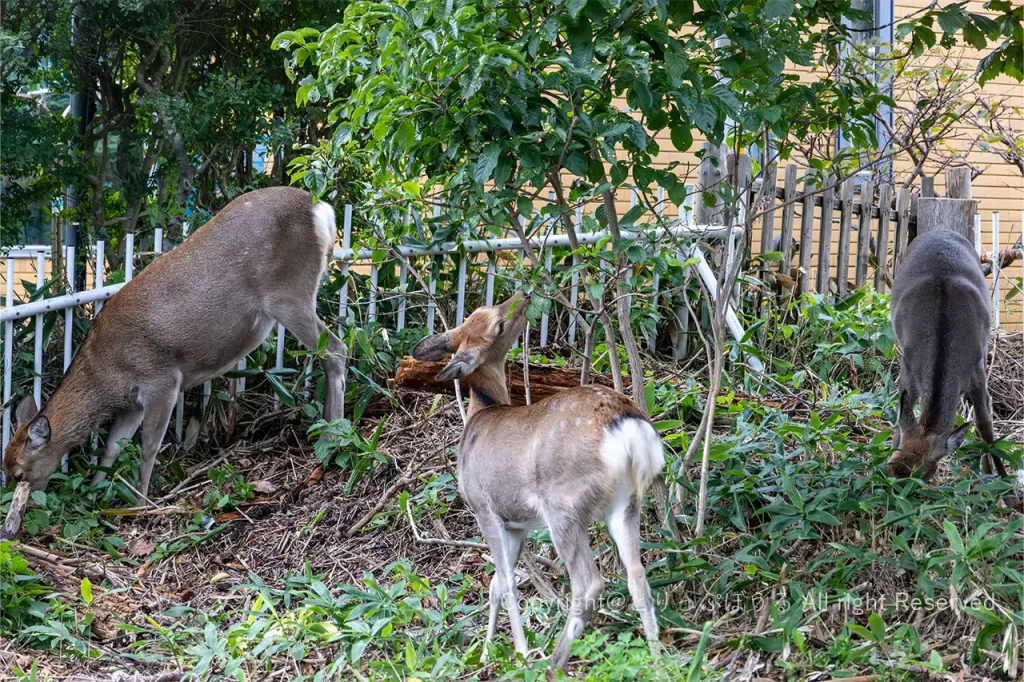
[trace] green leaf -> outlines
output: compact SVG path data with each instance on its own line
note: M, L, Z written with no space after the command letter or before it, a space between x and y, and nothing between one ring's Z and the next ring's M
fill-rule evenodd
M975 24L969 23L963 27L962 35L965 42L969 45L979 50L984 49L987 45L987 40L985 35Z
M997 615L989 609L985 607L973 608L964 606L963 609L965 613L987 624L1002 626L1006 624L1004 619Z
M802 496L796 488L790 476L783 471L781 475L783 489L793 506L798 510L802 511L804 507L804 501Z
M768 0L765 6L764 12L766 20L778 20L787 19L792 16L795 8L794 0Z
M575 20L578 16L583 8L587 4L587 0L570 0L569 2L568 9L570 16Z
M294 398L288 388L284 384L279 377L269 371L266 376L274 392L284 405L291 407L295 406Z
M840 520L832 514L823 510L815 510L807 513L807 519L812 522L825 524L828 525L840 525Z
M886 637L886 629L884 621L880 615L876 613L872 613L869 617L868 622L870 631L873 639L877 642L883 642Z
M847 623L846 626L851 632L868 641L874 641L874 638L871 632L866 628L860 625L851 623Z
M586 156L582 150L574 150L568 154L565 160L565 168L575 175L582 177L586 176L589 167L589 163Z
M948 520L944 520L942 525L951 547L957 554L964 554L964 545L960 535L954 525Z
M93 597L91 581L86 577L82 579L80 587L81 596L87 605L91 605L93 601Z
M682 183L679 183L668 190L668 194L669 198L676 206L680 206L684 204L688 197L689 191L686 185Z
M682 421L678 419L668 419L654 422L653 424L656 430L660 433L673 430L678 429L682 426Z
M500 151L500 146L493 142L486 145L478 158L474 171L474 180L482 184L487 182L491 177L494 170L497 165Z
M684 152L688 150L692 145L693 141L693 137L691 129L687 123L684 122L673 126L670 130L670 135L672 143L677 151Z
M705 651L710 634L712 623L709 619L704 625L701 636L691 662L687 677L687 682L699 682L702 677L703 664L705 655Z
M954 34L967 25L970 19L966 12L960 7L953 7L939 13L937 17L938 24L947 34Z

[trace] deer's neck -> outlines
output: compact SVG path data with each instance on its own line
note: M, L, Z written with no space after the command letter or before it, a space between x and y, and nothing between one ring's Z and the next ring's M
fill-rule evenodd
M121 406L117 405L114 394L100 376L90 370L83 358L77 358L48 403L44 407L41 413L49 419L53 442L63 445L70 449L86 438L91 431L110 418Z
M475 413L494 405L510 405L511 403L505 379L505 362L482 366L469 376L462 380L463 385L469 388L469 406L467 418L471 418Z

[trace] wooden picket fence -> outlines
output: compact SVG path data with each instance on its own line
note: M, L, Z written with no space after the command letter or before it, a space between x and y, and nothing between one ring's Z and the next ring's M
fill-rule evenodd
M781 259L765 259L760 268L766 273L771 269L778 283L799 294L813 292L840 297L866 284L883 293L889 290L911 240L918 234L937 229L955 230L974 244L992 286L993 327L1024 328L1018 282L1024 281L1024 259L1000 269L1010 253L1020 254L1020 244L1006 250L1000 241L1000 213L988 212L985 236L991 237L991 245L983 243L983 218L978 201L972 199L970 168L955 168L946 172L947 197L935 197L933 178L922 178L921 190L895 189L890 183L876 184L869 176L849 178L841 182L825 182L823 188L805 182L798 188L801 167L788 165L779 186L775 167L768 168L764 181L777 187L775 193L768 192L764 205L750 208L764 215L754 226L752 256L781 253ZM708 187L720 178L710 176L702 170L697 187ZM1017 291L1016 299L1007 303L1003 295L1012 288ZM705 215L701 215L698 201L697 223L714 222ZM743 171L730 162L731 173ZM756 195L756 184L749 193Z

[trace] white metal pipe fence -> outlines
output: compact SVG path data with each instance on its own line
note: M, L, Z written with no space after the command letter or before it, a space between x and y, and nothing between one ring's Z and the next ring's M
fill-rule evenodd
M352 247L353 207L344 207L340 247L333 252L333 259L339 262L341 282L338 305L340 333L353 310L366 313L363 319L400 332L407 327L413 312L412 298L425 298L423 326L432 333L438 313L436 294L445 259L453 259L455 276L455 319L458 324L467 316L467 283L476 276L484 282L480 301L490 306L494 301L500 253L513 253L521 259L523 246L518 237L470 240L419 247L404 245L391 246L389 258L380 262L371 249ZM11 433L15 328L19 322L33 317L32 392L38 404L42 404L44 318L47 313L63 313L63 367L66 372L73 356L73 308L93 303L93 314L133 277L135 254L134 234L125 235L124 283L106 284L104 244L98 241L90 255L96 269L92 287L14 305L15 260L35 260L37 289L45 286L44 261L51 258L51 247L27 247L6 252L6 307L0 311L0 324L3 330L2 449L6 449ZM692 205L680 208L679 219L666 226L623 233L624 239L645 239L660 251L676 254L681 262L696 258L695 272L714 296L717 279L697 240L724 240L725 268L738 256L737 244L742 227L691 226L687 215ZM577 319L581 279L575 270L569 278L569 310L562 311L563 326L553 331L553 315L546 312L540 323L540 346L550 345L553 333L571 347L578 341ZM570 247L568 235L550 233L529 238L529 247L540 254L548 271L560 266L553 261L555 249ZM593 245L610 236L605 232L585 232L582 207L577 208L574 218L580 245ZM352 265L369 266L365 296L349 296L350 285L360 286L350 269ZM284 326L276 326L275 370L285 368ZM738 342L745 334L739 319L731 305L726 318L729 329ZM652 272L649 294L656 309L663 295L659 276ZM175 434L180 442L182 436L184 401L179 397L174 423ZM390 292L381 292L380 279L386 267L390 279L398 267L398 286L389 285ZM205 409L213 391L209 381L202 386L201 402ZM72 282L70 266L74 259L73 249L64 254L68 266L67 281ZM154 234L157 252L163 250L162 229ZM992 215L994 238L998 238L998 214ZM760 362L751 356L747 364L760 372ZM422 235L419 215L410 215L406 222L413 219ZM665 195L658 191L659 218ZM235 381L237 390L245 390L244 378ZM440 206L434 206L434 220L440 220ZM415 259L425 259L425 267L416 268ZM992 298L998 302L999 290L995 283ZM976 225L980 225L981 215L975 216ZM472 257L484 253L482 261ZM245 368L244 358L238 367Z
M374 251L364 248L354 249L352 243L353 207L346 206L343 214L342 243L332 256L340 262L341 284L338 310L343 324L349 314L350 265L370 263L369 289L365 298L366 318L377 322L380 302L379 278L382 265L399 266L398 304L395 329L400 332L408 323L409 297L426 295L426 328L432 331L438 311L436 293L444 258L457 259L456 305L455 318L459 324L466 316L468 267L480 265L472 256L486 253L484 302L493 305L499 252L515 253L522 258L522 244L518 238L468 240L458 244L450 242L427 247L395 246L390 249L396 257L383 264L374 261ZM43 325L46 313L63 313L63 371L67 371L73 357L74 308L92 303L95 316L103 303L117 293L134 275L135 251L134 234L128 234L125 239L124 282L106 285L104 243L98 242L92 252L95 268L93 287L78 292L68 285L66 293L5 307L0 313L4 334L4 347L2 448L6 448L11 432L15 323L33 317L33 395L41 406L44 369ZM659 248L672 249L680 239L725 239L732 244L738 229L715 228L693 229L685 221L686 211L680 210L683 219L672 226L623 235L628 239L644 238L656 243L670 242ZM36 262L36 287L45 285L44 261L52 256L50 247L32 247L9 251L6 263L7 303L14 300L15 258L33 258ZM568 237L559 233L530 238L530 247L544 254L545 267L552 268L554 249L570 246ZM409 291L409 275L413 259L428 258L427 291ZM607 233L587 233L582 231L583 215L581 207L575 214L580 244L593 245L606 238ZM284 327L277 325L275 369L283 369L285 357ZM73 283L74 249L65 249L66 284ZM174 424L177 439L182 437L184 401L179 397ZM573 273L570 286L570 304L575 308L579 300L579 274ZM576 342L576 315L570 310L566 339L571 344ZM550 343L550 316L546 314L542 328L542 346ZM204 408L213 392L209 382L202 387L202 403ZM154 233L155 251L163 250L162 229ZM688 247L683 258L703 257L699 249ZM245 390L244 377L235 381L237 391ZM440 219L440 207L434 207L434 218ZM239 364L240 370L245 368L244 358Z

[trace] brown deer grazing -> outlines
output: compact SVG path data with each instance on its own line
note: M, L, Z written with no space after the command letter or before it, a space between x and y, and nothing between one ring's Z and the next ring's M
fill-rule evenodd
M894 434L894 453L888 462L894 475L907 476L920 467L924 481L933 476L942 458L955 452L963 442L971 422L955 428L955 420L962 396L966 394L972 403L979 434L988 443L995 441L986 372L990 326L989 292L976 252L965 238L953 232L941 230L922 234L914 240L896 275L891 298L891 321L902 350L899 384L900 389L898 427ZM1000 475L1005 477L1006 473L1001 460L993 458ZM983 461L984 473L992 474L992 463ZM921 403L920 419L915 418L914 409L919 399Z
M230 369L263 341L275 324L282 323L305 347L316 349L321 333L328 334L326 415L329 420L343 416L346 346L321 323L316 314L316 295L336 239L335 212L329 204L313 202L310 194L297 188L279 187L254 191L238 197L179 246L155 260L106 303L55 393L40 411L30 396L22 400L16 412L18 427L7 448L4 463L7 474L42 490L64 455L94 429L112 419L100 465L111 467L119 450L118 441L132 437L141 424L143 457L138 491L147 496L154 464L179 391L200 384ZM93 482L103 481L106 472L96 471Z
M458 448L459 491L475 516L495 562L495 574L490 584L489 618L482 659L494 634L502 598L509 612L514 646L519 654L526 656L527 646L517 602L515 566L528 531L547 527L570 576L572 600L567 623L551 659L555 666L565 668L573 641L583 632L604 587L588 542L588 527L595 519L604 518L626 570L629 589L652 650L657 648L658 629L653 601L640 553L640 517L645 491L664 468L664 456L659 435L641 410L624 396L599 385L571 388L529 406L511 407L505 380L506 355L526 325L524 296L518 294L500 306L479 308L454 330L424 338L413 350L414 359L438 361L452 354L452 359L436 378L443 380L461 379L470 396L468 420Z

